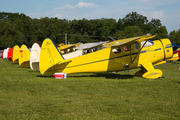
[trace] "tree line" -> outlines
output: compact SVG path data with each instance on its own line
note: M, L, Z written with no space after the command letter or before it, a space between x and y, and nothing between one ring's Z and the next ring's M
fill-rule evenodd
M180 28L178 31L174 30L168 34L166 27L162 25L160 19L153 19L150 21L148 21L147 17L137 13L138 12L133 12L128 14L123 18L117 21L113 18L107 19L108 18L94 19L89 20L84 18L80 20L75 20L77 19L71 20L54 18L50 18L46 17L38 19L35 18L33 19L26 15L22 13L21 14L17 13L0 12L0 50L9 47L13 47L15 44L20 46L23 44L28 45L26 46L31 47L34 42L37 42L41 45L44 39L48 37L52 39L56 44L65 42L65 35L69 43L76 43L80 42L85 43L103 41L109 40L113 38L117 40L118 39L133 37L143 35L149 33L155 33L158 35L154 39L169 38L173 44L174 43L180 45Z

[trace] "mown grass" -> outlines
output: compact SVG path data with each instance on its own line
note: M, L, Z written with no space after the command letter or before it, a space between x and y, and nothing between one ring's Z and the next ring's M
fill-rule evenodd
M138 69L131 70L130 72L106 73L94 73L72 74L68 75L66 79L55 79L52 77L44 77L39 72L35 72L28 68L23 68L18 65L6 60L0 59L0 119L23 119L21 120L28 119L67 119L72 120L76 119L80 120L89 119L143 119L180 119L180 69L179 71L180 63L176 62L170 62L154 67L162 70L164 78L153 80L151 80L133 76L133 75Z

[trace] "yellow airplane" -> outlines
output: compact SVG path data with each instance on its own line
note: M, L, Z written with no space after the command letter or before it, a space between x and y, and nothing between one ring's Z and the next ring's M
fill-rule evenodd
M13 51L13 55L12 59L13 57L13 62L15 63L19 63L19 61L20 49L18 45L15 45Z
M30 58L30 52L26 45L22 45L20 49L19 61L19 65L21 65L23 67L28 67L31 65L29 64Z
M103 49L87 54L81 56L68 59L64 59L63 57L57 48L54 44L52 40L48 38L43 41L41 48L39 66L40 71L42 75L47 76L53 76L53 74L59 72L63 72L67 74L75 73L96 72L103 72L122 71L126 69L142 68L141 69L141 70L134 74L141 77L145 78L156 79L162 76L162 71L158 69L154 69L154 65L160 64L165 62L165 60L170 58L173 56L173 52L171 43L169 39L164 39L152 41L148 41L148 38L149 39L156 36L156 35L149 34L142 36L136 37L120 40L115 41L106 45Z

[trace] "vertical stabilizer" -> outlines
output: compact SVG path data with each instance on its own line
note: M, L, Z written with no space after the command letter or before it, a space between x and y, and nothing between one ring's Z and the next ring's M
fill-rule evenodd
M46 38L43 42L41 48L39 63L39 67L41 74L43 74L44 76L44 74L47 70L65 59L63 57L53 42L50 38ZM49 76L47 73L46 76ZM50 70L49 71L50 73Z
M19 61L19 65L23 67L29 67L30 53L30 52L26 45L22 45L20 49Z
M19 63L19 61L20 49L18 45L15 45L13 51L13 58L12 58L14 63Z
M30 66L32 70L39 71L39 60L41 48L39 44L38 43L34 43L32 46L30 56Z

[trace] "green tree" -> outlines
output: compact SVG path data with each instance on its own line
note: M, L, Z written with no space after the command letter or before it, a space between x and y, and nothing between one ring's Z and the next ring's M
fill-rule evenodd
M168 38L168 34L167 30L165 26L160 26L162 27L156 28L151 29L150 33L156 33L156 37L155 37L151 40L156 40L154 39L158 40L164 38Z
M17 13L0 12L0 48L13 47L11 46L25 44L30 48L34 42L39 42L37 43L42 44L43 40L48 37L50 38L57 44L64 42L65 38L65 34L67 34L67 38L70 43L74 43L83 42L83 43L94 42L109 40L108 36L112 36L116 39L119 39L133 37L149 33L156 33L157 37L153 39L167 38L168 37L175 43L179 43L179 31L173 31L168 35L167 31L165 26L162 26L161 21L153 18L149 23L147 17L139 14L137 12L133 12L128 14L122 19L120 17L118 21L112 18L108 19L107 18L97 19L93 19L89 20L84 18L80 20L71 20L54 18L50 18L46 17L38 19L33 19L26 15L22 13L21 14Z
M118 21L116 24L116 31L121 30L125 29L124 28L124 26L123 21L120 17Z
M129 26L125 28L123 32L123 36L124 38L128 38L142 35L144 34L142 33L140 28L137 26Z
M8 20L4 21L1 21L0 23L1 23L0 38L0 47L2 48L13 47L15 45L21 45L26 42L26 39L22 32L18 29L16 28L18 28L17 25L12 22Z
M152 20L150 22L153 28L158 28L162 26L160 19L156 19L152 18Z
M124 32L121 30L117 30L114 35L113 34L114 39L118 40L119 39L123 39L124 37Z
M180 29L177 31L175 31L175 30L171 32L170 31L169 38L171 40L172 44L176 44L180 46Z
M142 30L145 35L147 31L146 30L146 24L148 24L148 20L146 16L141 15L136 12L134 12L127 14L122 20L122 21L125 27L130 26L137 26Z

